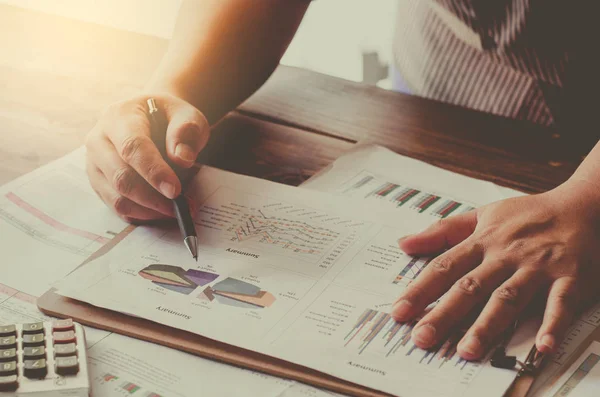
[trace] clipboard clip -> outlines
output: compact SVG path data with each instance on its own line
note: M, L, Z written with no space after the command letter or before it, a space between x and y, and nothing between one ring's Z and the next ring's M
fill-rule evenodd
M517 319L512 327L507 329L500 344L495 349L491 357L490 362L491 365L496 368L509 369L518 369L518 376L534 374L540 367L544 358L544 354L538 351L535 344L532 346L524 362L518 360L516 356L508 356L506 353L506 349L518 326L519 323Z

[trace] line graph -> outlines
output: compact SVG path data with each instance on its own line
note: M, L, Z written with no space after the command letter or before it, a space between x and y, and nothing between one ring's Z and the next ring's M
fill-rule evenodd
M276 254L315 263L325 260L331 263L341 251L333 255L332 251L345 238L354 231L357 225L348 220L341 219L300 207L281 202L272 202L261 205L255 197L228 189L218 189L203 205L199 207L195 218L198 229L205 229L199 233L200 238L214 246L216 240L220 241L222 246L249 253L251 258L256 253Z
M260 242L277 246L297 252L308 254L319 254L339 237L340 233L319 227L316 227L304 222L284 218L274 217L268 217L259 209L257 215L245 215L243 218L243 224L234 229L235 236L234 240L241 242L256 238Z

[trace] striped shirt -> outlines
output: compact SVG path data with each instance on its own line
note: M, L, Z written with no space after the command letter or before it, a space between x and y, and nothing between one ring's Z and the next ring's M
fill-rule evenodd
M570 54L565 36L565 29L560 29L561 15L571 3L565 0L399 0L394 47L394 65L409 91L413 94L515 119L527 120L544 125L554 125L553 102L563 95L566 69Z

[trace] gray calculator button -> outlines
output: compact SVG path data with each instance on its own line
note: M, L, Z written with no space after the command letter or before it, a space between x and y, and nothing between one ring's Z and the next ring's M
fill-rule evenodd
M0 376L0 391L13 391L17 389L18 387L18 379L16 375L12 375L8 376Z
M44 329L43 322L38 322L34 323L22 324L22 330L23 334L31 334L42 333L43 335Z
M55 372L60 375L76 375L79 371L79 365L77 357L72 356L70 357L57 357L55 361Z
M43 346L45 343L45 339L44 334L40 333L36 334L31 334L23 335L23 345L24 347L33 346Z
M14 325L3 325L1 326L0 327L0 337L12 336L16 336L16 326Z
M7 337L0 337L0 349L12 348L16 348L17 343L16 342L16 337L14 336L9 336Z
M8 349L0 350L0 362L12 361L15 360L16 362L16 350L15 348L12 348Z
M17 373L17 362L15 361L11 361L13 362L8 362L0 363L0 376L5 376L16 375Z
M48 371L45 359L39 359L37 360L26 360L23 362L24 376L31 379L42 379L46 377Z
M54 347L55 357L59 357L76 356L77 354L77 348L75 344L74 343L70 343L68 344L58 344L54 345Z
M45 346L36 346L34 347L24 347L23 351L23 355L25 360L34 360L44 358L46 358Z

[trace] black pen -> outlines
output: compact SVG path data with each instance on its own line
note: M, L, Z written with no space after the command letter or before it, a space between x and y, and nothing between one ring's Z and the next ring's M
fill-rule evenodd
M176 218L185 244L191 254L196 261L198 260L197 247L197 236L194 223L191 214L187 200L182 193L181 195L171 201L173 202ZM166 124L165 120L161 115L157 107L154 98L147 99L149 121L151 125L151 135L153 140L164 158L167 159L165 138Z

